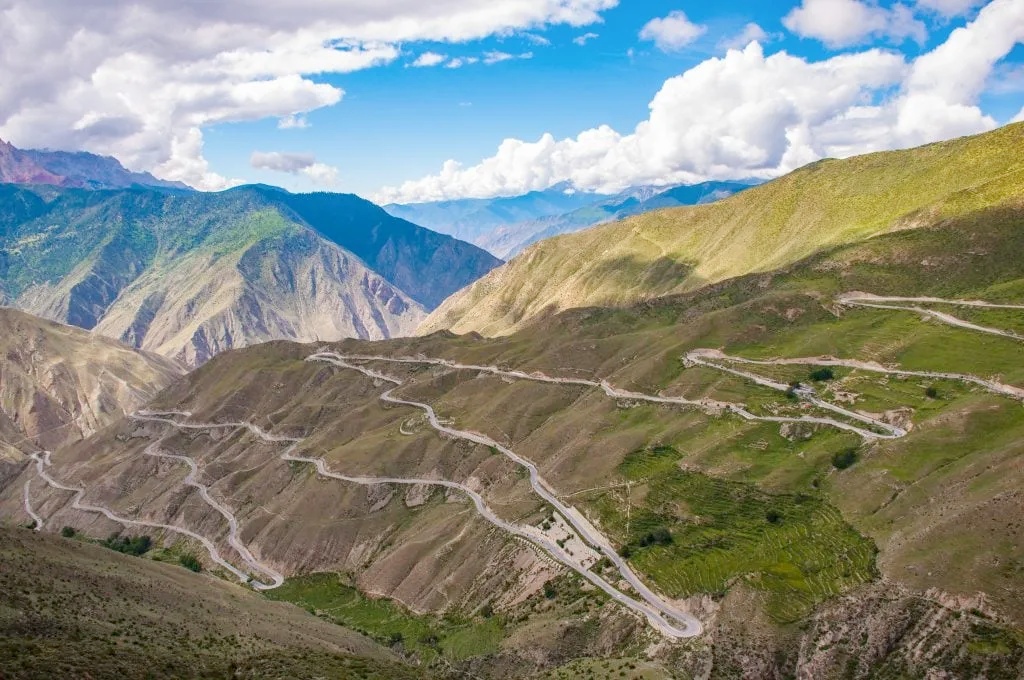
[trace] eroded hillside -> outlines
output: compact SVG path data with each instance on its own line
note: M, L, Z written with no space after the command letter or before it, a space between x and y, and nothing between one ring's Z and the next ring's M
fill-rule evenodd
M0 341L3 345L3 360L0 364L0 445L5 449L0 455L18 459L22 452L40 448L53 449L91 435L124 415L141 407L159 391L184 374L184 366L154 354L137 351L112 340L94 335L76 328L37 318L11 308L0 308Z
M135 521L168 544L191 547L213 569L236 581L197 539L175 533L180 526L210 542L217 556L257 586L350 619L329 581L309 581L311 572L340 574L363 593L390 598L409 610L486 630L485 643L467 649L458 627L407 646L414 658L459 665L478 673L532 677L547 670L573 674L589 656L633 658L653 673L700 675L915 677L941 670L959 677L1017 677L1023 664L1020 521L1024 311L1023 208L1005 207L883 236L811 257L783 270L741 278L631 308L569 311L499 340L446 334L376 343L269 344L219 357L160 395L142 414L22 469L0 495L0 510L24 522L36 513L47 530L67 524L99 537ZM696 636L674 635L612 592L642 603L656 601L697 619Z

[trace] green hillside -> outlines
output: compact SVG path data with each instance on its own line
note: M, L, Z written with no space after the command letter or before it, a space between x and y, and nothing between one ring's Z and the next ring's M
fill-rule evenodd
M508 333L540 315L574 307L619 305L669 294L695 290L704 285L752 272L769 271L790 264L819 250L892 231L920 228L983 208L1018 201L1024 193L1024 124L1014 124L983 135L944 142L906 151L878 153L842 160L824 160L713 205L663 210L540 243L448 300L419 329L422 334L441 329L496 335Z
M499 261L477 248L392 217L376 206L354 196L335 194L294 195L267 187L244 187L216 194L165 191L141 188L107 191L4 186L0 194L0 292L7 303L45 317L70 323L182 361L194 367L223 350L275 339L315 340L346 337L383 338L410 332L434 305L491 269Z

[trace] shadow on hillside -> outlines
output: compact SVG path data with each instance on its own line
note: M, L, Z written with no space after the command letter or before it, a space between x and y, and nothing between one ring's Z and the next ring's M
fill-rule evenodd
M623 256L599 263L591 269L587 280L593 281L592 288L609 292L625 301L662 295L679 288L685 284L689 288L698 288L704 283L694 275L696 261L682 261L663 256L653 261L643 260L633 256Z

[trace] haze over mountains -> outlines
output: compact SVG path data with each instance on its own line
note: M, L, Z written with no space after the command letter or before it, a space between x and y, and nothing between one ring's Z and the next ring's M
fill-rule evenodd
M634 187L613 195L576 191L565 185L558 185L548 190L528 193L524 195L491 199L469 199L412 204L391 204L383 207L391 214L473 243L504 259L510 259L531 244L540 240L641 213L668 207L708 203L725 198L750 186L746 183L732 182L707 182L701 184L669 188L659 187Z

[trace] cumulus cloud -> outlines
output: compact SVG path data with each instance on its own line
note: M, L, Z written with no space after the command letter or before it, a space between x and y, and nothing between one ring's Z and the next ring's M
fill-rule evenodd
M430 51L421 54L416 60L411 63L411 67L431 67L436 66L446 61L448 57L442 54Z
M945 17L954 17L963 15L978 6L984 3L985 0L917 0L916 6L921 9L930 11Z
M803 0L801 5L789 12L783 19L783 25L798 36L818 39L833 48L841 48L861 43L872 37L885 36L898 42L909 38L921 43L927 38L927 30L924 23L915 18L912 10L906 5L897 3L887 10L872 0Z
M692 23L683 11L677 10L669 13L666 17L652 19L641 30L639 36L642 40L653 41L659 49L667 52L676 51L690 44L706 32L706 27Z
M452 160L445 162L438 174L381 190L374 199L384 202L408 202L518 194L569 181L575 188L611 192L636 184L692 183L712 179L773 177L824 157L843 157L871 151L905 147L991 129L998 124L976 105L990 72L1024 37L1024 4L1016 0L993 0L972 23L953 32L945 43L911 63L895 52L874 49L812 61L781 52L767 56L758 42L704 62L665 82L650 104L650 116L627 135L604 125L558 141L550 133L533 142L506 138L493 156L467 168Z
M130 3L125 0L47 0L4 0L0 28L0 73L5 74L0 94L0 136L20 146L80 149L116 156L129 167L213 190L233 182L211 171L202 154L203 129L211 125L270 117L297 123L306 112L340 102L343 90L315 79L323 73L345 73L391 62L399 57L398 44L423 40L457 42L562 24L578 28L599 21L601 12L615 6L619 0L440 0L431 3L408 0L297 0L287 3L239 0Z
M770 36L759 24L751 22L746 24L738 34L724 38L719 43L719 47L723 49L740 49L755 41L764 44L769 41Z
M250 160L251 167L289 174L304 176L316 185L329 187L338 184L338 170L334 167L317 161L315 155L303 153L269 152L261 152L257 151L252 153Z
M584 46L590 41L599 37L599 34L592 32L588 32L574 38L573 43L579 46Z

